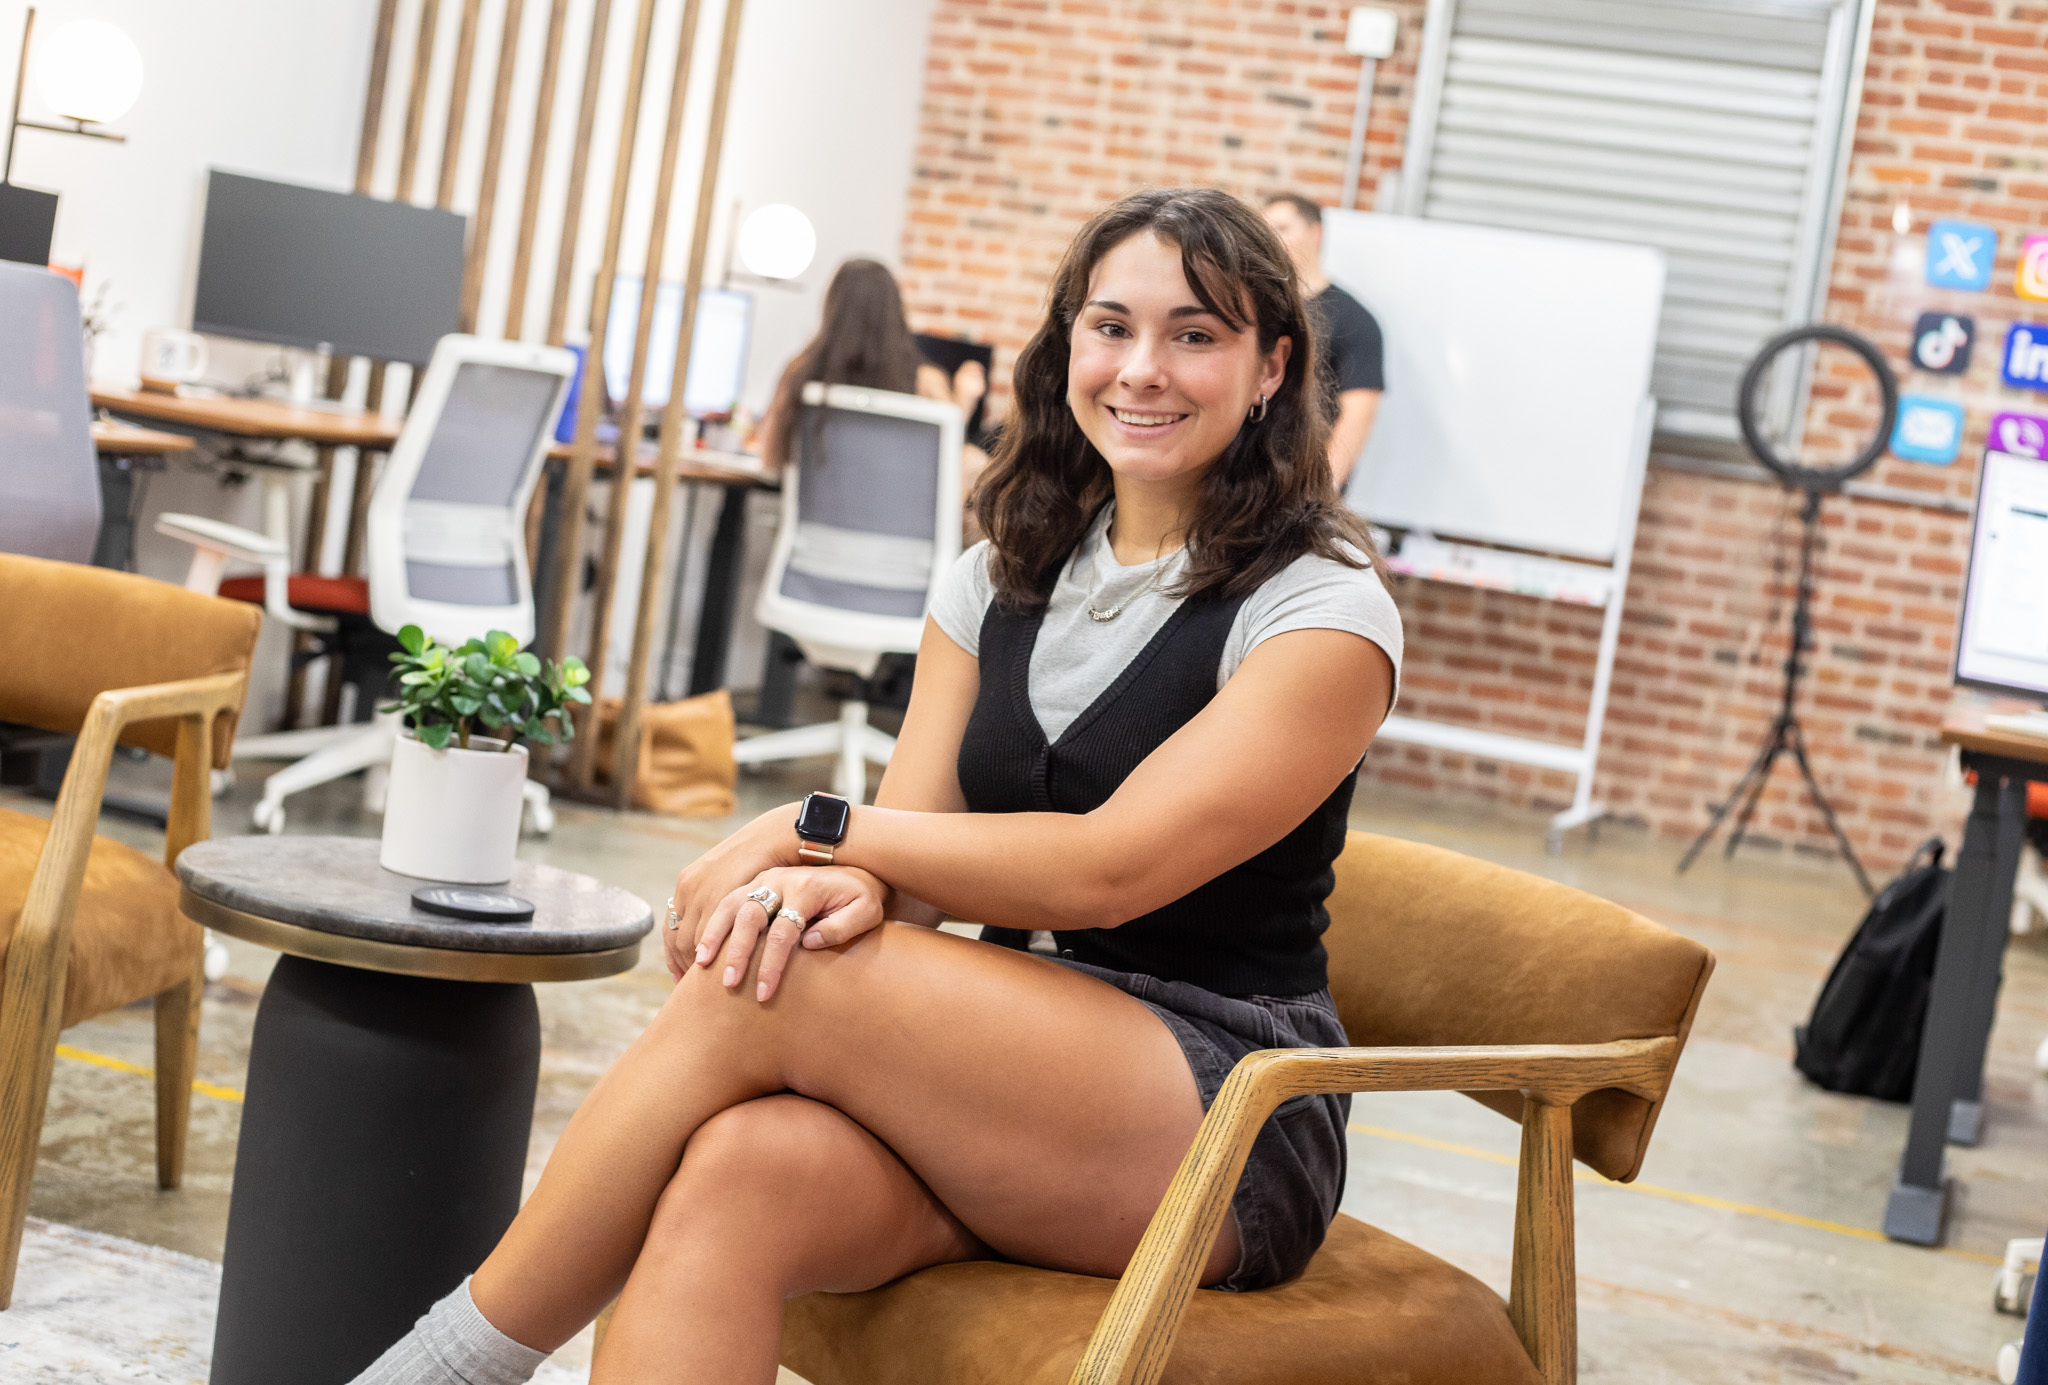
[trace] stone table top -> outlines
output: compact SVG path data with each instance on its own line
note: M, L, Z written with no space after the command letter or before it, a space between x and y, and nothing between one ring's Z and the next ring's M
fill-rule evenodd
M541 864L517 861L508 884L475 887L518 895L536 906L533 919L514 923L479 922L431 914L417 908L410 899L414 890L436 883L384 870L378 863L380 841L368 838L257 835L195 843L179 856L175 871L189 895L226 908L303 929L389 945L481 953L556 954L607 952L636 945L652 927L652 912L640 897L589 876Z

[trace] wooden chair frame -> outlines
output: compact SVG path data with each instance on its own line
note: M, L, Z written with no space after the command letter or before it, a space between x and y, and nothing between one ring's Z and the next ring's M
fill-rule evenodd
M164 860L171 866L186 846L209 837L214 729L218 718L239 711L247 676L238 672L100 692L83 720L6 961L0 993L0 1311L10 1304L62 1017L72 932L115 744L132 723L178 718L174 770ZM168 1191L182 1182L203 987L202 944L197 933L186 977L155 997L157 1184Z
M1524 1098L1509 1312L1515 1331L1547 1385L1573 1385L1577 1368L1572 1105L1591 1092L1612 1088L1657 1101L1668 1086L1682 1044L1679 1036L1586 1045L1413 1047L1267 1050L1245 1056L1227 1079L1121 1279L1071 1379L1072 1385L1155 1385L1165 1368L1179 1326L1261 1126L1282 1102L1297 1095L1378 1091L1519 1091Z

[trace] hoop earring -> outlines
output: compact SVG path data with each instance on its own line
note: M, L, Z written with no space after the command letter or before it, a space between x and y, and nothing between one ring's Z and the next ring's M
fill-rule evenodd
M1268 406L1268 397L1262 393L1259 397L1258 403L1253 410L1247 412L1247 420L1254 423L1262 421L1266 417Z

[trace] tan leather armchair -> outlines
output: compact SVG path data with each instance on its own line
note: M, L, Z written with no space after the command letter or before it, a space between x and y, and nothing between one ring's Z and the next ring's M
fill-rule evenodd
M1709 951L1630 911L1566 886L1428 846L1354 832L1338 865L1328 944L1333 995L1354 1049L1269 1051L1244 1058L1219 1094L1121 1282L988 1261L935 1267L865 1294L810 1294L789 1304L781 1359L814 1385L1152 1385L1478 1385L1565 1385L1577 1376L1572 1160L1622 1182L1636 1176L1714 960ZM1308 1269L1292 1282L1248 1295L1196 1290L1196 1282L1260 1125L1284 1099L1304 1092L1462 1090L1523 1127L1509 1301L1439 1258L1342 1214Z
M177 910L178 887L168 867L185 847L210 833L210 769L226 766L261 619L257 609L125 573L0 553L0 718L78 737L51 819L0 809L0 1224L0 1310L9 1305L60 1028L146 997L155 1002L158 1182L168 1190L181 1182L200 1015L202 932ZM174 756L175 767L164 862L93 834L116 743Z

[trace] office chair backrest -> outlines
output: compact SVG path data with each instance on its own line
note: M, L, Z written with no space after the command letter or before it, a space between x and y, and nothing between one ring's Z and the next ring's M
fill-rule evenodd
M953 404L866 387L806 384L792 437L792 465L784 472L783 520L756 612L762 623L805 644L876 653L916 651L933 590L959 553L961 520L960 469L964 419Z
M77 290L69 280L45 269L0 261L0 551L80 563L90 560L101 521L100 495L83 354L83 338Z
M441 338L371 501L367 532L367 564L372 620L390 633L413 623L443 642L457 643L499 628L526 644L534 637L535 619L524 537L525 514L575 365L574 354L561 348L452 335Z

